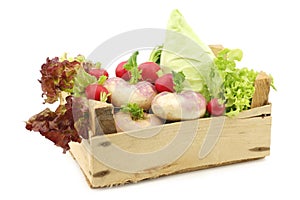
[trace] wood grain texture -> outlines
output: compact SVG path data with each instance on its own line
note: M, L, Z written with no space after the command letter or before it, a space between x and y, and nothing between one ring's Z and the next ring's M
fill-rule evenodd
M89 100L88 105L89 103L89 122L91 130L91 134L89 135L94 136L97 132L98 136L100 134L108 134L115 133L117 132L113 115L113 105L105 102L102 102L93 100Z
M271 116L271 104L266 106L248 110L246 114L241 113L240 115L234 118L230 118L226 117L224 123L220 137L216 145L210 153L204 159L199 159L199 152L209 127L212 122L213 118L206 118L195 120L162 125L158 134L152 136L146 139L136 137L137 134L143 134L143 130L120 133L94 137L89 141L85 141L80 144L76 143L71 143L71 152L83 171L91 187L107 187L115 185L120 185L133 182L134 183L143 180L156 178L162 176L207 168L265 157L269 155L270 151ZM193 123L199 123L196 134L188 148L173 162L155 166L155 162L153 162L153 167L142 169L144 170L133 172L128 172L111 167L97 159L95 155L104 154L101 156L109 156L110 148L112 145L116 146L126 152L131 152L137 154L143 154L164 148L173 141L178 131L184 124ZM129 165L135 166L141 164L135 159L128 161ZM121 161L127 158L115 156L113 159ZM156 160L165 159L163 155L157 154ZM188 134L192 130L186 129L183 134ZM155 127L147 131L152 133ZM172 151L169 156L172 157Z
M257 77L255 81L255 91L252 99L251 108L259 107L267 104L268 102L268 98L270 90L271 80L271 78L264 72L260 72Z
M217 56L217 55L220 51L224 49L224 47L222 45L218 44L216 45L209 45L210 50L211 49L215 56Z

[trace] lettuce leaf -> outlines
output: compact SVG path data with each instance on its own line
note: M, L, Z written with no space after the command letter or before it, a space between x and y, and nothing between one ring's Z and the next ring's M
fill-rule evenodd
M85 88L89 85L97 82L97 78L87 73L83 68L79 68L75 77L74 78L73 96L76 97L86 96L85 95Z
M222 85L223 81L219 74L214 62L215 57L211 49L200 40L185 20L181 13L177 10L174 10L171 14L170 18L168 22L166 35L160 62L162 70L166 73L172 70L176 72L182 71L186 77L188 84L184 89L190 89L194 91L199 92L208 100L214 97L220 97L222 93Z
M94 63L85 59L85 57L80 55L74 58L68 58L66 53L61 58L56 57L52 59L47 58L45 63L41 66L41 71L42 76L40 82L42 87L43 95L41 96L46 96L45 103L53 103L60 99L62 92L68 93L65 104L60 104L54 112L47 108L41 112L31 117L26 123L26 129L32 131L38 132L58 146L63 148L64 153L70 149L69 144L71 141L80 143L82 138L87 139L88 137L89 123L88 102L84 92L87 85L97 82L97 78L87 73L91 68L99 68L101 63Z
M74 85L74 78L76 75L76 70L80 67L80 63L75 60L73 61L64 60L62 61L57 57L56 57L52 59L47 58L45 63L41 66L41 79L38 81L41 83L42 91L43 91L42 96L46 96L45 103L53 103L57 101L60 93L64 91L64 92L71 93Z
M65 93L73 94L73 89L75 86L75 96L79 96L79 93L82 93L83 90L82 87L86 87L88 82L89 83L98 81L87 73L91 68L100 68L102 64L98 63L93 63L92 61L86 60L83 55L79 55L75 57L68 57L65 52L62 57L56 57L52 59L47 58L45 63L41 67L41 79L38 81L41 83L42 91L43 91L42 96L46 96L45 103L52 103L56 102L59 98L59 94L62 92L67 92ZM78 72L80 73L78 76Z
M64 153L70 149L69 142L73 141L81 143L81 138L77 130L75 129L74 124L73 114L72 107L72 97L68 96L66 99L66 105L60 105L54 112L47 108L41 112L31 117L26 123L26 129L32 131L39 132L43 136L50 140L56 145L62 148Z
M231 50L226 48L219 52L216 59L215 58L215 63L224 81L224 95L226 103L226 116L234 116L243 110L250 109L251 105L251 100L253 96L255 90L254 83L257 76L259 72L245 68L236 68L236 61L241 61L243 54L240 49L233 49Z
M30 118L26 123L25 128L30 131L39 132L43 136L54 143L57 146L63 148L63 154L70 149L69 142L76 142L81 143L82 138L87 139L89 136L89 121L88 102L86 98L79 97L67 96L66 99L66 103L58 106L54 112L47 108L35 115Z

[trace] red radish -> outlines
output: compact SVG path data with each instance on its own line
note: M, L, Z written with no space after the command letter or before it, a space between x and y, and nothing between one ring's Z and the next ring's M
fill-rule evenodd
M147 82L154 83L158 78L157 71L161 70L160 69L160 66L157 64L153 62L147 62L140 64L138 67L138 69L142 71L141 74L142 80L145 81L149 81Z
M108 79L109 75L108 73L105 69L99 68L101 69L92 68L94 69L90 69L88 73L93 76L94 76L98 79L103 75L107 77Z
M214 99L211 99L207 106L207 109L209 113L213 116L220 116L224 114L225 110L225 104L220 104L218 99L216 98L212 98Z
M167 73L169 74L166 74L158 78L155 82L155 87L157 91L157 92L161 93L159 92L165 92L163 91L169 92L173 92L175 91L174 88L173 75L171 73Z
M91 99L101 101L106 101L109 94L109 91L103 86L99 84L92 84L88 86L87 86L85 90L86 95L88 99Z
M118 77L123 79L127 81L130 80L131 77L129 72L124 68L124 65L128 62L126 61L122 61L124 62L119 63L115 71L116 75L116 77Z

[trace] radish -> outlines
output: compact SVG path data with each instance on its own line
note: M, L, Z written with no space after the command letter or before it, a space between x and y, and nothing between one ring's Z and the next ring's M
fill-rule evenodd
M107 77L108 79L109 75L108 72L104 69L100 68L100 69L93 68L89 70L88 73L93 76L94 76L98 79L103 75Z
M187 120L196 119L204 116L206 112L206 101L204 97L199 93L192 91L183 91L183 84L185 77L183 73L181 72L176 73L172 71L173 77L173 82L174 86L173 88L177 93L172 93L168 91L165 91L159 94L153 99L152 103L151 108L154 114L163 119L170 120L170 121Z
M128 61L124 61L120 63L119 63L115 71L117 77L119 77L127 81L130 80L131 76L129 71L124 68L124 66L127 62Z
M106 100L107 102L107 98L109 94L109 92L104 86L100 85L97 82L96 84L92 84L87 86L85 90L86 97L89 99L91 99L105 102Z
M85 93L87 98L90 99L96 100L100 101L105 102L107 101L110 94L106 87L103 86L103 85L107 79L107 76L103 75L101 76L100 76L97 83L95 83L88 85L85 89Z
M165 74L157 79L155 82L155 87L157 91L157 92L161 93L159 92L165 92L163 91L170 92L174 92L175 90L174 91L173 75L170 73L166 74Z
M141 80L147 81L151 83L154 83L158 78L157 71L161 70L160 69L160 66L154 62L147 62L143 63L138 66L138 70L142 71L141 72Z
M128 131L133 130L145 128L149 127L163 124L163 121L159 118L153 114L150 114L144 113L143 109L141 108L136 104L126 104L128 105L122 107L121 111L115 114L114 115L115 122L116 126L118 132Z
M225 104L221 104L217 98L212 98L214 99L211 99L207 106L207 109L209 113L213 116L220 116L224 114L225 110Z

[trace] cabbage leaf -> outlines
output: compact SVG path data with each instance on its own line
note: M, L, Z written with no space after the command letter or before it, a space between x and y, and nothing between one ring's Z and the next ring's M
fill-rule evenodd
M214 63L214 59L215 57L211 49L200 40L185 20L181 13L177 10L174 10L171 14L170 18L168 22L166 34L160 61L161 67L164 73L172 71L178 72L182 71L186 77L187 85L184 87L200 93L208 100L215 97L221 97L222 93L222 85L223 81Z

